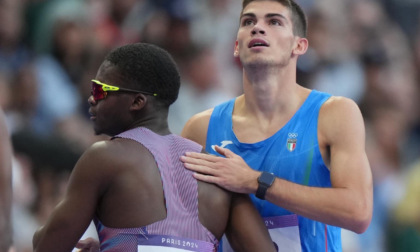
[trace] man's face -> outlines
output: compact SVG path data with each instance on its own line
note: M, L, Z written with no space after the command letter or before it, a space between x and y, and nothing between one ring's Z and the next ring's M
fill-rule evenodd
M129 113L133 95L131 93L117 92L107 92L106 98L95 101L92 96L89 99L90 107L89 112L94 125L94 130L96 134L104 134L112 136L120 133L124 131L130 123ZM118 69L107 61L105 61L100 67L96 76L95 79L101 82L121 87L124 87L124 84L119 77Z
M292 54L293 49L296 47L298 37L294 36L290 10L286 7L279 3L274 1L255 1L247 5L243 11L240 21L240 27L238 31L234 54L239 57L243 66L252 65L283 65L287 64Z

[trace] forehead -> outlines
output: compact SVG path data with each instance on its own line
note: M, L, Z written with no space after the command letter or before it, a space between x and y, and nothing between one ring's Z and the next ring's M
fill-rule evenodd
M104 61L99 68L96 75L95 79L107 84L119 86L122 86L120 75L120 72L119 72L117 67L108 61Z
M266 16L270 14L278 14L285 17L288 20L290 20L290 11L287 7L280 3L276 1L254 1L250 3L242 10L241 17L250 15L261 16Z

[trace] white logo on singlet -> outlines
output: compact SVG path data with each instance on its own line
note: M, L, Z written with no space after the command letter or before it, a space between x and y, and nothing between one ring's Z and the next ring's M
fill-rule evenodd
M233 142L229 140L225 140L223 141L222 141L220 146L219 147L223 148L230 144L233 144ZM216 151L215 148L216 145L212 145L211 148L215 151Z

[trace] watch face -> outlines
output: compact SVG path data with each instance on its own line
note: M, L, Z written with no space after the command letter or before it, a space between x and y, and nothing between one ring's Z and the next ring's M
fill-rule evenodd
M269 186L274 182L275 178L275 176L271 173L266 172L262 172L262 173L259 178L258 180L259 182L264 184L268 186Z

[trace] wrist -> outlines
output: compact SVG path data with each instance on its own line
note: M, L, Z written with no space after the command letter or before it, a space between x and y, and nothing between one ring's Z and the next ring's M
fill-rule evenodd
M251 178L250 182L250 186L248 188L248 194L255 194L258 189L259 186L258 179L261 174L261 172L255 171L254 175Z
M257 180L258 187L255 193L255 196L260 199L265 200L265 196L267 191L273 184L275 180L276 176L272 173L266 172L264 171L260 173L260 175Z

